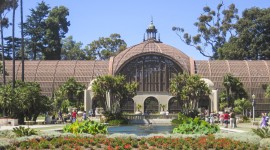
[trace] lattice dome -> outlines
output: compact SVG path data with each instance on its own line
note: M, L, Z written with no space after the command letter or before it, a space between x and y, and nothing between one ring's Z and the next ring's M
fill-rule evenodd
M141 43L131 47L123 51L113 58L112 69L112 74L116 74L123 66L131 60L137 58L141 56L150 55L160 55L165 57L173 61L181 67L184 71L189 72L190 72L190 57L185 54L179 50L171 46L162 43L155 40L148 40Z

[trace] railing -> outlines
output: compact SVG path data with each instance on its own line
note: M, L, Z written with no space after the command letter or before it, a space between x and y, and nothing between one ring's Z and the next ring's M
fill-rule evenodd
M157 114L145 115L137 115L133 114L135 115L123 115L124 117L130 120L135 120L150 119L177 119L178 115L176 114L161 115Z

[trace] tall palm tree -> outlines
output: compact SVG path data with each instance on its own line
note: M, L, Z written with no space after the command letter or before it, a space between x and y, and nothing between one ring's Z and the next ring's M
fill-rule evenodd
M12 4L13 8L12 21L12 49L13 57L12 55L13 64L12 79L12 87L14 90L15 86L15 43L14 39L15 35L15 12L16 8L17 0L13 0L13 6Z
M0 16L0 19L1 23L0 21L1 36L1 42L2 56L2 62L3 68L2 66L3 73L2 71L3 79L3 84L5 85L6 84L5 69L5 62L4 51L4 47L3 43L4 45L3 36L3 27L4 23L3 25L4 21L3 22L4 18L3 19L1 14Z
M23 25L23 0L20 0L20 4L21 8L20 6L21 12L21 45L22 57L21 55L22 59L22 80L24 83L24 41L23 28L24 30Z

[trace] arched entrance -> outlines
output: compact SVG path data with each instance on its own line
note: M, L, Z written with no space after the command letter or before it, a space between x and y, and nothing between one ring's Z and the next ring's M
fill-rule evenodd
M144 113L158 113L159 111L159 104L157 99L153 97L149 97L145 99L144 104Z
M203 108L204 110L213 111L209 109L212 107L211 106L210 100L211 101L209 97L208 98L207 96L199 100L198 107L199 108Z
M177 113L182 111L182 107L183 103L179 100L178 100L174 97L170 99L168 103L169 105L168 104L169 108L169 113Z
M130 113L134 113L134 103L133 99L130 98L126 100L126 102L125 100L121 106L122 113L123 112Z

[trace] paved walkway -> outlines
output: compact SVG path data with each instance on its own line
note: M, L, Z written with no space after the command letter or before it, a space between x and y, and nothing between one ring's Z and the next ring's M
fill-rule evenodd
M19 125L27 128L29 128L27 127L41 130L62 130L65 125L66 124L48 124L44 125ZM16 127L20 127L18 126L0 126L0 130L11 130Z

